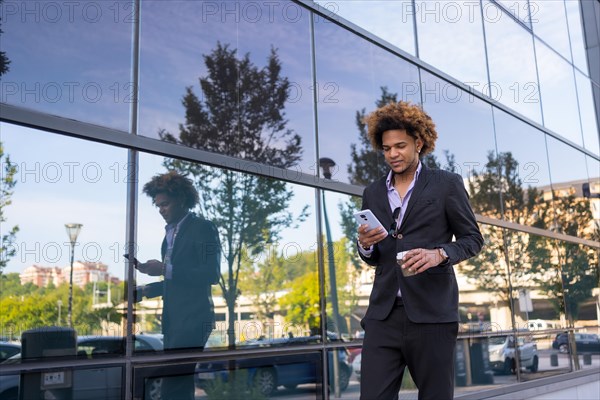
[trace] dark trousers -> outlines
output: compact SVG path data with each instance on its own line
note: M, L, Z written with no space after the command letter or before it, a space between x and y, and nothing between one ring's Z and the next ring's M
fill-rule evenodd
M382 321L364 318L363 322L365 333L361 358L361 400L397 400L405 368L407 367L419 391L418 396L419 400L449 400L453 398L454 390L454 356L459 323L444 323L426 324L414 323L408 320L404 307L397 304L386 320Z

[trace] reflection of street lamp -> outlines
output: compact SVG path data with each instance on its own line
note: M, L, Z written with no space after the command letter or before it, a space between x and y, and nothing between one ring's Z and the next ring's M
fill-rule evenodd
M74 250L78 235L83 224L73 223L65 224L65 225L70 242L71 246L70 270L69 287L68 310L68 317L69 327L73 327L72 318L73 277Z
M338 340L341 340L340 329L339 330L340 322L338 310L337 285L336 280L334 254L330 228L325 203L325 191L322 192L323 200L323 211L325 223L326 235L328 254L328 262L330 281L330 296L332 307L334 329ZM333 352L334 393L336 398L340 397L338 362L338 351L336 347ZM331 179L332 175L331 170L336 164L331 158L319 158L319 164L323 171L323 176L327 179Z
M57 326L61 326L61 314L62 300L58 299L60 300L57 300L58 311Z
M339 317L338 310L337 287L335 269L334 253L330 227L325 202L325 193L323 190L323 210L325 223L328 254L328 263L330 278L330 292L333 314L334 328L339 337ZM327 179L331 179L332 175L331 169L336 165L332 159L328 158L320 158L319 163L320 166L323 170L323 176Z

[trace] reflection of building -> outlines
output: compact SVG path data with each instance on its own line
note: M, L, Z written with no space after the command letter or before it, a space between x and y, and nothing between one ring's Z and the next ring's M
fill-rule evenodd
M32 283L39 287L45 287L51 284L58 286L69 281L70 266L64 267L47 267L36 265L32 265L24 270L20 275L21 284ZM86 284L94 282L110 282L115 284L119 282L118 278L110 276L107 265L102 263L86 262L76 261L73 265L73 284L83 288Z

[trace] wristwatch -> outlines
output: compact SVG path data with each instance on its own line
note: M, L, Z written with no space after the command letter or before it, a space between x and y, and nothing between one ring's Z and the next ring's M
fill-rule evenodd
M447 259L448 260L449 257L445 250L443 248L439 247L438 249L437 247L438 252L442 258L444 263Z

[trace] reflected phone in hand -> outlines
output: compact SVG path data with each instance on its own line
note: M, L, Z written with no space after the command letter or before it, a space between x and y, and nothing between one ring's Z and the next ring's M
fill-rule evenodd
M380 228L384 228L385 229L381 223L377 218L370 209L365 209L358 212L354 212L354 216L359 225L368 225L369 230Z
M133 257L133 263L135 268L137 268L139 263L140 262L136 259L138 258ZM129 260L129 254L123 254L123 257L128 260Z

